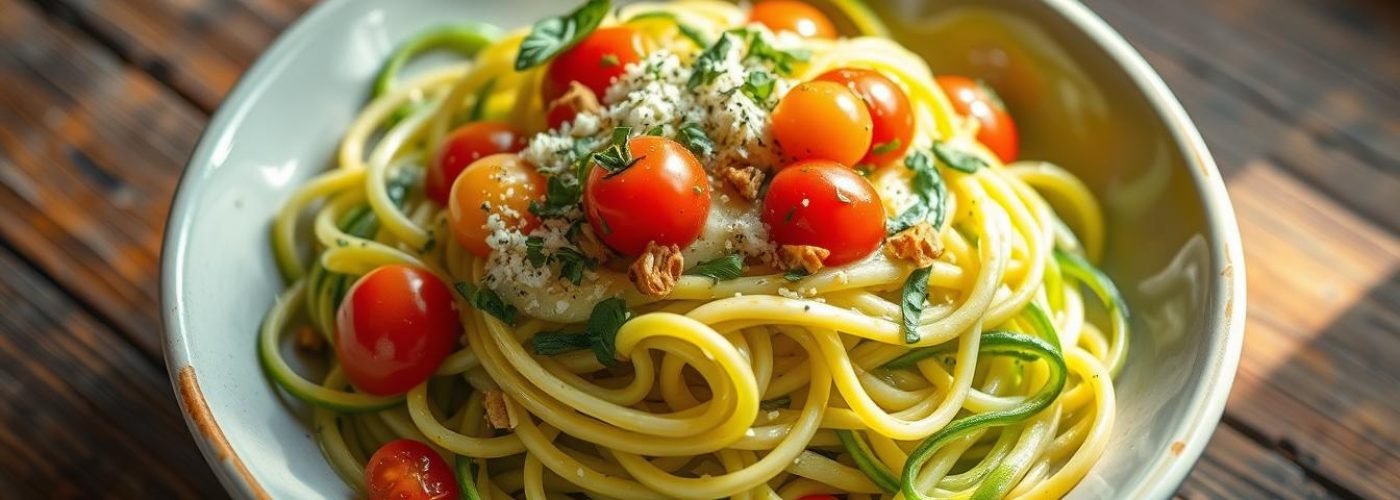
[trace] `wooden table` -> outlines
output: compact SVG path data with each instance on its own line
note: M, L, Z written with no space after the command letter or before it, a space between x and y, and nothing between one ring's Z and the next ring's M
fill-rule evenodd
M310 0L0 0L0 493L4 497L220 497L224 494L201 459L174 404L161 360L157 261L163 225L178 175L200 131L221 98L264 46L311 4ZM1222 168L1242 226L1249 274L1249 318L1243 356L1223 423L1180 493L1186 497L1400 497L1400 133L1400 5L1384 0L1089 0L1093 7L1147 56L1195 118Z

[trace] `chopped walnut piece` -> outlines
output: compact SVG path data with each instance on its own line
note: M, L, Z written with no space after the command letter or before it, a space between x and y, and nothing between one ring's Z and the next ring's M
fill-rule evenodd
M325 338L310 326L303 326L295 331L294 344L297 349L314 353L322 351L325 345Z
M787 269L803 268L808 274L814 273L822 268L824 259L830 256L830 251L824 248L808 245L782 245L778 250L778 261Z
M720 169L716 174L740 194L744 198L749 201L756 201L765 177L765 173L757 167L750 166L744 167L738 167L729 166Z
M935 229L928 222L921 222L892 236L887 239L886 251L893 257L913 262L918 267L925 267L931 265L943 252L942 244Z
M599 263L605 263L610 258L611 253L599 239L589 224L583 224L579 229L576 243L580 251L586 256L595 260Z
M554 123L556 116L561 121L572 121L572 118L582 113L600 114L602 109L597 96L586 86L576 81L571 81L565 93L555 100L548 103L546 115L550 119L550 123Z
M483 400L487 422L492 428L500 430L514 429L506 403L504 392L498 389L490 389L485 391Z
M682 273L684 265L684 260L677 245L661 246L654 242L649 242L645 251L629 268L629 277L638 290L645 295L657 297L665 296L671 293Z

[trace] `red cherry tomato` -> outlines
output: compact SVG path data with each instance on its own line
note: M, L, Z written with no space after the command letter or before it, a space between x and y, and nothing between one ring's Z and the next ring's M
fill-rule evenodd
M490 233L486 227L489 216L495 214L503 218L505 223L527 234L539 225L541 220L529 211L530 202L543 199L546 191L546 180L531 166L514 154L504 153L485 157L469 165L458 177L453 186L448 205L448 218L453 235L460 245L479 257L488 257L492 251L486 240Z
M711 192L708 176L694 156L683 146L669 139L652 136L641 136L630 139L628 147L636 163L620 173L612 174L595 164L588 176L583 199L586 215L594 231L607 246L625 255L640 255L651 241L664 245L674 244L685 249L699 237L709 215Z
M830 267L856 261L877 249L885 234L884 210L876 190L864 177L840 164L828 161L804 161L785 167L774 176L763 202L762 221L769 226L771 237L780 245L809 245L823 248L831 252L823 262Z
M455 129L446 136L439 148L435 159L429 166L426 173L425 185L427 195L442 206L446 206L454 181L468 165L483 157L499 153L512 153L520 151L524 146L523 137L507 124L496 122L474 122Z
M598 29L571 48L558 56L549 64L542 87L542 95L547 105L566 93L570 81L578 81L593 91L596 96L602 98L613 79L623 75L626 65L639 61L642 55L641 37L634 29L619 26Z
M784 0L766 0L754 5L750 13L750 21L762 24L773 31L790 31L805 37L828 38L836 38L836 30L832 22L819 10L803 2Z
M359 278L349 291L338 311L336 352L346 375L353 385L364 392L376 395L402 394L427 379L451 351L462 329L450 289L436 276L423 269L400 265L384 265Z
M1018 132L1014 122L1003 103L994 91L980 82L961 76L940 76L936 78L938 84L951 100L954 108L960 114L974 118L980 123L977 139L999 157L1005 164L1016 160L1019 150Z
M785 156L794 160L820 159L833 161L849 166L855 165L869 151L872 141L872 121L870 113L861 98L841 84L828 81L813 81L799 84L779 101L771 115L773 134Z
M454 476L445 460L424 443L409 439L399 439L385 444L374 453L366 465L365 476L368 498L372 500L457 500L460 496L460 491Z
M883 165L901 158L910 146L914 133L914 120L909 99L904 92L893 81L876 71L867 69L844 68L829 71L819 76L817 80L834 82L846 87L862 99L870 113L873 125L871 148L860 162L873 165Z

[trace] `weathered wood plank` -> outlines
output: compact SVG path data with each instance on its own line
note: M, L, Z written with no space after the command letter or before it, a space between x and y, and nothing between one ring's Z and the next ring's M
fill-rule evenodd
M1365 221L1272 166L1256 162L1235 175L1228 183L1240 220L1248 271L1249 315L1242 361L1227 409L1231 417L1269 441L1271 446L1288 451L1299 464L1325 475L1352 492L1372 498L1393 497L1400 489L1400 414L1400 370L1393 362L1400 354L1400 322L1393 303L1400 290L1400 238Z
M6 216L0 218L0 236L68 291L136 341L150 356L159 357L159 308L157 304L157 264L163 223L176 181L205 118L143 74L126 66L83 36L43 19L31 5L14 0L0 0L0 74L0 178L0 204Z
M272 0L133 0L117 2L94 0L40 0L40 5L55 16L82 27L126 60L167 84L207 113L213 110L246 68L280 31L313 4L313 0L276 1Z
M1247 35L1231 23L1249 23L1250 16L1211 17L1214 9L1226 9L1249 1L1239 0L1202 5L1198 2L1136 2L1131 6L1100 0L1088 2L1128 38L1161 74L1194 119L1227 176L1238 170L1247 162L1264 158L1306 179L1313 186L1392 231L1400 231L1400 212L1393 208L1400 195L1400 119L1400 94L1384 94L1350 76L1346 69L1330 69L1313 55L1273 41L1277 34Z
M1178 497L1190 500L1222 498L1245 499L1313 499L1337 497L1323 485L1308 477L1303 469L1271 450L1261 446L1228 425L1221 425L1215 432L1203 455L1177 493Z
M0 485L8 498L214 498L223 495L181 421L164 373L152 365L135 349L104 328L7 249L0 249L0 333L0 420Z

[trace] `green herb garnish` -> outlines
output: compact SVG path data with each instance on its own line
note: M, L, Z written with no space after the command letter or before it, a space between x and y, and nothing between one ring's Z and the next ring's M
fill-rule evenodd
M903 288L902 299L902 310L903 322L902 326L905 338L905 342L911 344L919 342L921 335L919 331L920 319L927 297L927 291L928 279L931 272L931 266L915 269L910 275Z
M717 67L726 57L732 47L732 42L727 33L722 35L715 43L699 55L695 61L692 74L687 83L687 87L692 90L703 84L709 84L715 79L718 73Z
M508 325L514 326L516 322L517 312L516 308L508 304L494 291L485 287L480 287L464 281L459 281L453 285L457 292L461 295L475 308L497 318Z
M567 15L542 19L534 24L530 32L523 40L514 66L517 71L523 71L546 62L575 45L596 29L605 17L610 5L609 0L588 0L585 4Z
M752 99L755 103L762 104L766 103L773 92L775 88L776 81L773 76L766 72L762 71L753 71L748 74L745 82L740 89L742 93Z
M980 167L987 167L986 161L979 156L967 150L952 146L944 142L934 142L932 149L939 162L944 164L953 169L966 173L973 173Z
M698 157L708 156L714 152L715 145L704 129L697 123L691 123L682 124L678 132L678 141Z
M911 187L916 197L915 203L887 223L887 234L895 234L926 220L930 222L935 229L941 228L945 218L945 209L946 187L939 171L935 168L929 155L920 151L916 151L905 157L904 163L906 167L914 172L911 182Z
M687 270L683 274L687 275L708 277L716 282L734 279L742 275L744 262L743 257L737 254L734 254L702 262Z
M610 145L592 154L593 161L609 173L604 177L611 177L621 173L645 157L632 157L627 141L631 131L631 127L615 127L613 131Z

